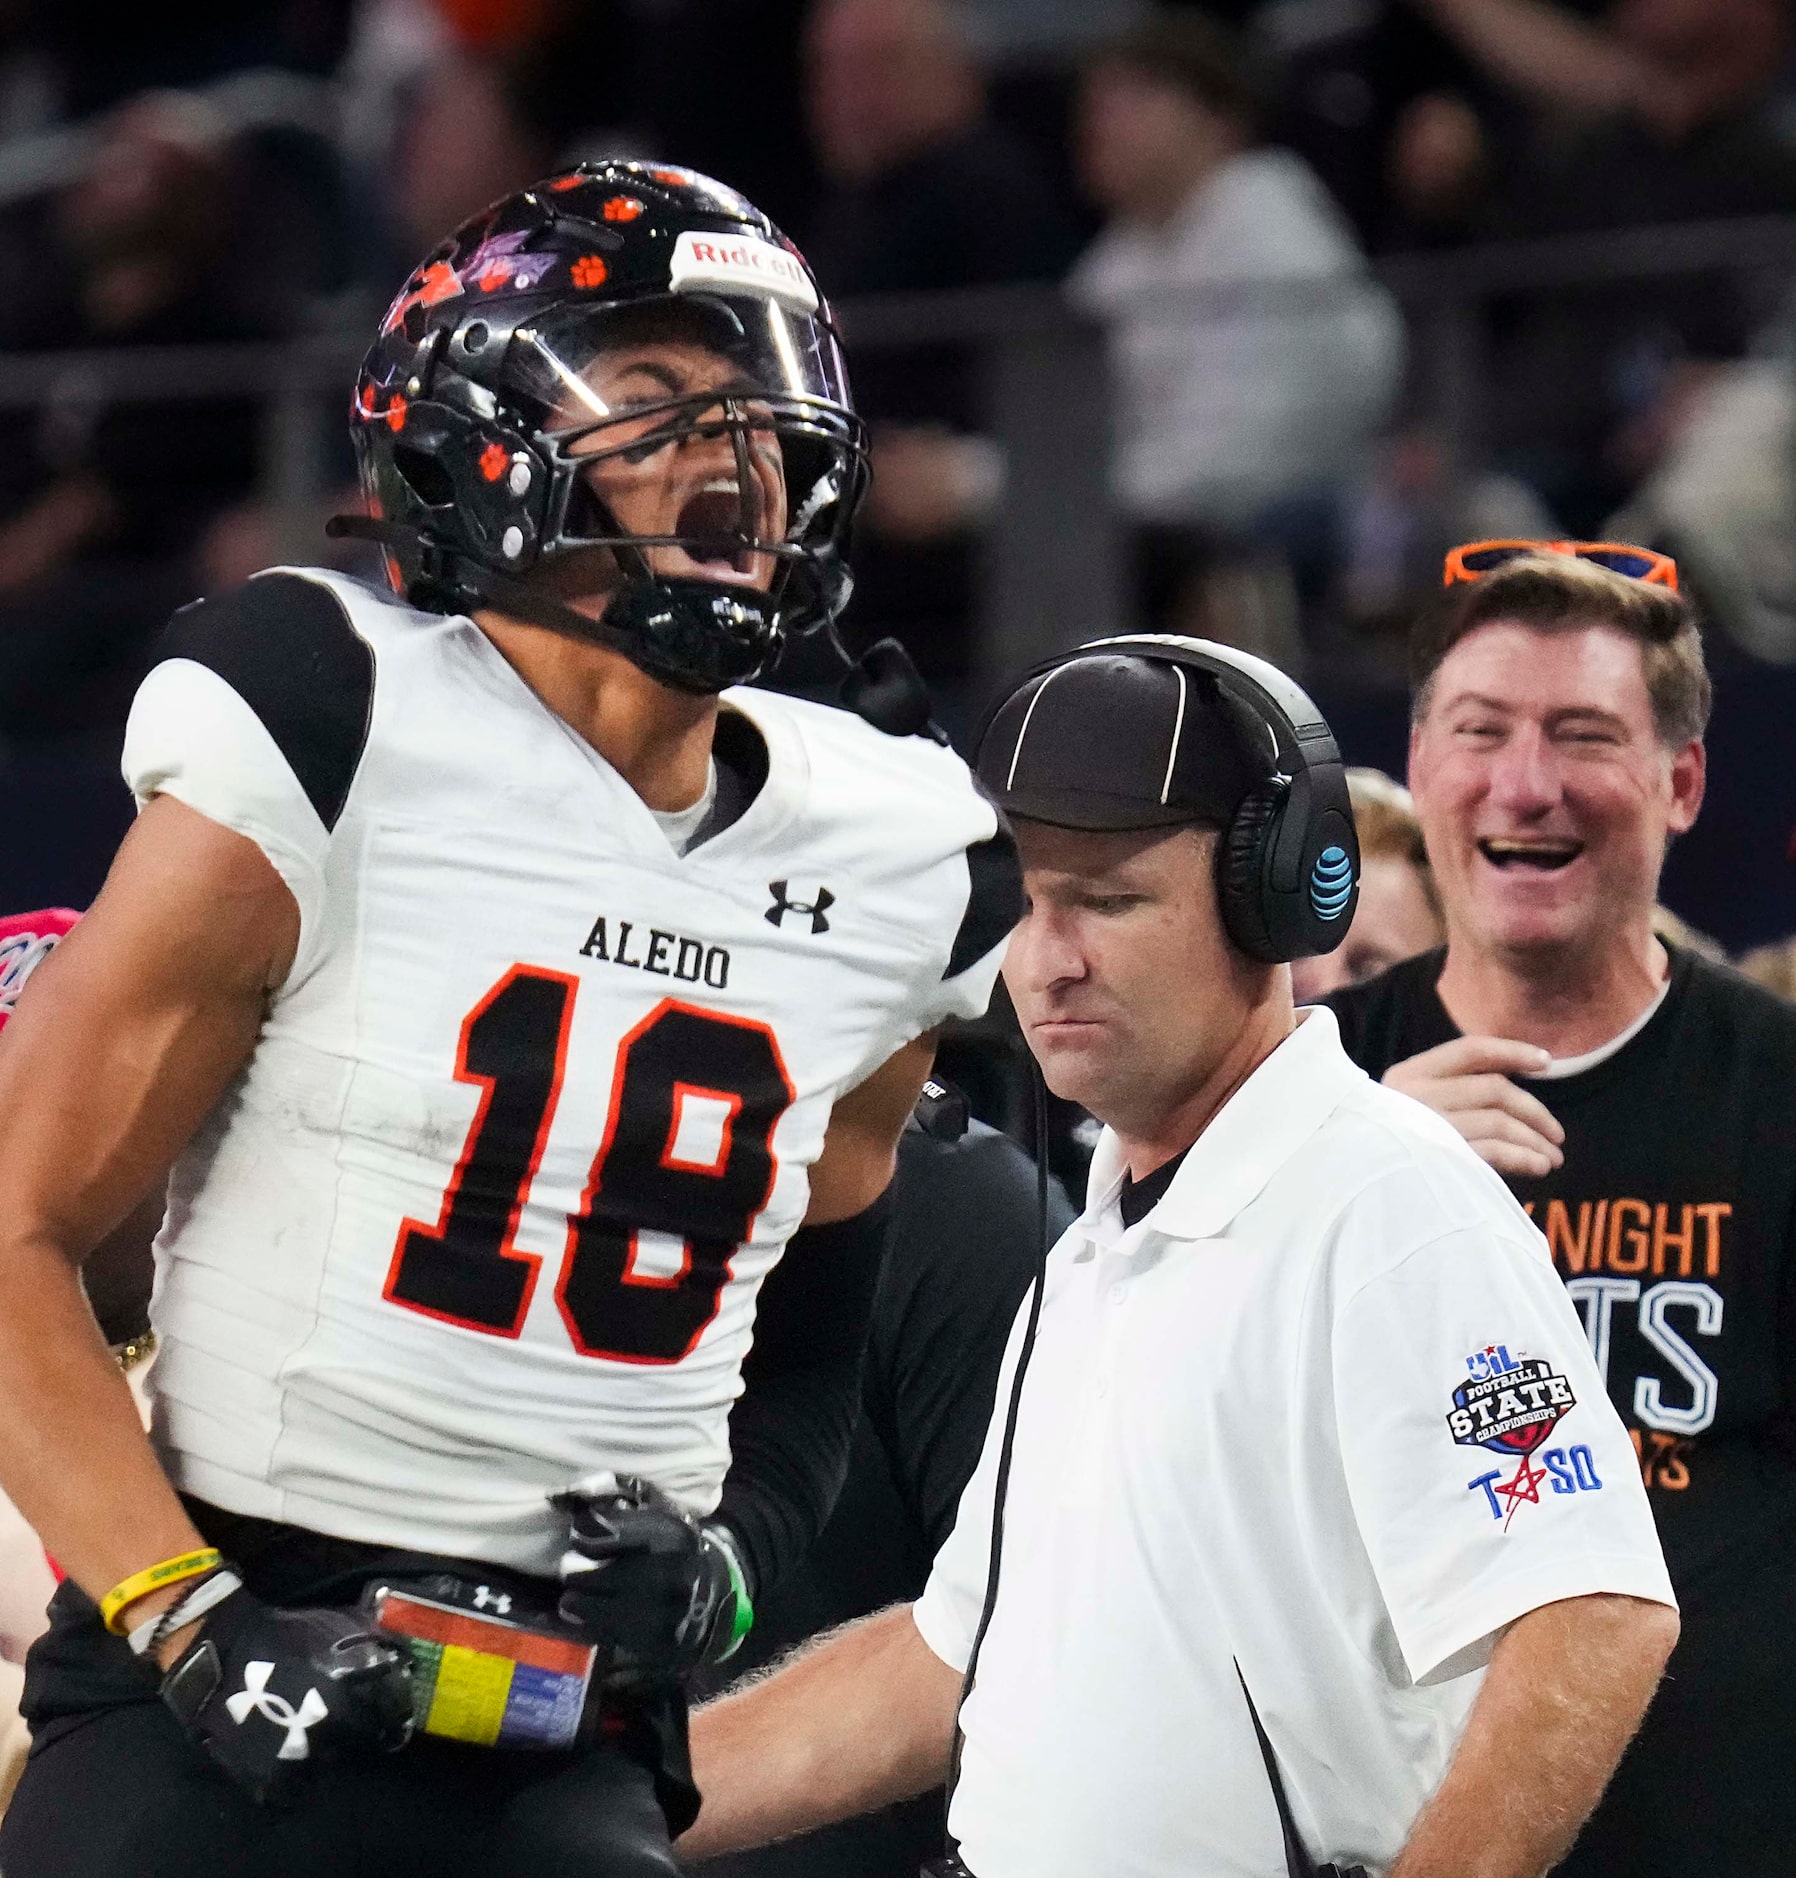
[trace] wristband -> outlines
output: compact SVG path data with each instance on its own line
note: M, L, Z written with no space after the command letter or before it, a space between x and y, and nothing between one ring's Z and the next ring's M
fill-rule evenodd
M236 1573L226 1568L194 1587L161 1612L132 1629L127 1639L131 1651L138 1656L150 1654L175 1631L201 1618L243 1587Z
M117 1636L125 1634L116 1621L122 1611L133 1602L153 1591L212 1571L223 1562L218 1549L207 1548L169 1558L128 1577L113 1587L100 1601L99 1611L105 1628Z
M724 1661L735 1653L753 1626L754 1612L745 1574L727 1529L719 1525L709 1525L704 1529L708 1539L716 1545L724 1558L729 1575L733 1596L733 1611L728 1641L716 1661Z

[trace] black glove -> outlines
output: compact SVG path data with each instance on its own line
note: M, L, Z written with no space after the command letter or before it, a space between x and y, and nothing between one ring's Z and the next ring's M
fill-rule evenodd
M609 1488L578 1489L552 1497L551 1504L570 1518L570 1544L559 1565L564 1588L557 1607L562 1618L604 1649L609 1661L604 1683L615 1691L669 1684L699 1665L723 1660L738 1645L752 1618L747 1585L722 1529L701 1524L647 1481L623 1475Z
M394 1751L407 1743L413 1727L409 1661L403 1652L371 1633L355 1613L318 1608L289 1611L272 1608L241 1588L205 1616L200 1634L162 1679L162 1696L188 1733L228 1775L262 1804L291 1799L315 1765L346 1753Z

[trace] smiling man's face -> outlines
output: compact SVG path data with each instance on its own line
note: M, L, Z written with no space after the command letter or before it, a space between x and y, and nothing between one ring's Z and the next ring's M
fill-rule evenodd
M1541 955L1622 942L1649 918L1668 839L1692 826L1703 796L1704 758L1700 741L1668 750L1655 729L1639 643L1613 628L1595 625L1546 631L1499 619L1477 627L1456 644L1439 666L1411 737L1409 779L1453 941L1495 955Z
M565 423L591 423L596 410L614 418L570 443L567 455L594 459L584 473L589 486L621 530L639 536L684 535L692 545L647 547L642 556L657 575L711 580L766 591L773 578L776 557L740 547L740 535L778 542L787 526L787 496L781 449L771 415L755 387L744 385L734 361L702 345L678 339L619 346L600 355L581 375L591 397L559 414ZM745 428L749 474L745 484L729 429L723 427L726 411ZM715 391L717 404L706 409L671 402ZM584 553L577 558L589 588L599 563Z

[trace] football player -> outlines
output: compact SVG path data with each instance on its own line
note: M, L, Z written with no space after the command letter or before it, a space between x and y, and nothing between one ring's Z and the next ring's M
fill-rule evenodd
M179 614L129 720L124 770L143 808L95 905L47 965L0 1050L0 1459L5 1483L68 1573L30 1671L35 1753L0 1835L6 1874L673 1872L667 1840L693 1817L680 1680L741 1639L754 1597L816 1534L844 1470L895 1147L945 1018L982 1010L1021 897L1010 839L963 766L889 684L861 683L870 717L747 686L792 636L827 633L848 588L841 548L866 472L832 321L800 254L736 193L681 169L585 165L495 206L428 256L390 310L358 381L351 422L392 595L322 571L278 569ZM161 1345L150 1443L79 1292L82 1256L168 1170L154 1319Z

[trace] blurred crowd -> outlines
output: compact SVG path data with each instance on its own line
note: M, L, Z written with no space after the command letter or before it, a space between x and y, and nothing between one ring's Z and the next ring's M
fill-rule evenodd
M963 740L992 672L978 645L988 538L1007 496L1006 442L992 422L990 344L938 319L902 343L858 344L854 311L877 298L951 294L991 310L1054 294L1108 366L1111 501L1129 625L1194 632L1260 652L1304 678L1356 764L1402 770L1405 641L1453 543L1479 538L1623 538L1672 552L1704 618L1720 698L1705 821L1672 855L1660 932L1796 1000L1796 939L1751 943L1795 928L1796 784L1779 758L1796 681L1796 35L1787 0L759 0L221 0L91 25L40 0L0 0L0 227L17 262L0 305L0 389L13 441L0 466L0 908L89 902L131 809L115 773L125 709L171 611L282 560L371 569L321 524L356 501L343 423L348 368L280 397L283 360L351 358L416 259L484 204L584 156L654 156L727 178L794 237L846 318L856 399L870 422L875 478L854 545L849 640L903 639ZM1388 774L1357 766L1352 789L1366 860L1358 917L1341 951L1298 968L1299 997L1317 1000L1444 942L1443 913L1410 801ZM1033 1136L1022 1044L1003 1006L946 1043L941 1064L981 1122ZM1082 1110L1051 1104L1049 1160L1075 1193L1096 1131ZM0 1606L0 1716L44 1587L13 1575L24 1615ZM138 1256L101 1319L134 1362L145 1307ZM116 354L156 355L167 369L146 394L117 395ZM191 349L226 347L238 364L208 383Z
M1796 215L1796 73L1784 0L1219 0L1207 7L1092 0L313 0L195 5L94 35L43 0L0 0L0 221L19 266L0 310L0 389L15 419L0 483L0 760L63 801L61 840L104 858L123 808L106 782L128 695L171 608L277 561L341 558L320 523L352 498L337 393L281 402L273 362L308 340L352 350L417 256L485 202L584 155L649 153L730 179L796 238L848 319L858 398L872 425L876 480L857 539L849 637L901 636L963 730L991 673L978 648L983 549L1007 479L981 343L942 337L856 348L851 311L870 296L1062 287L1068 311L1100 332L1112 409L1111 489L1132 623L1197 632L1264 652L1319 687L1400 690L1402 638L1450 543L1474 537L1624 536L1676 552L1705 615L1721 680L1796 663L1796 248L1776 218ZM123 399L107 387L117 349L237 346L236 376ZM42 855L8 886L15 900L78 898L92 876Z

